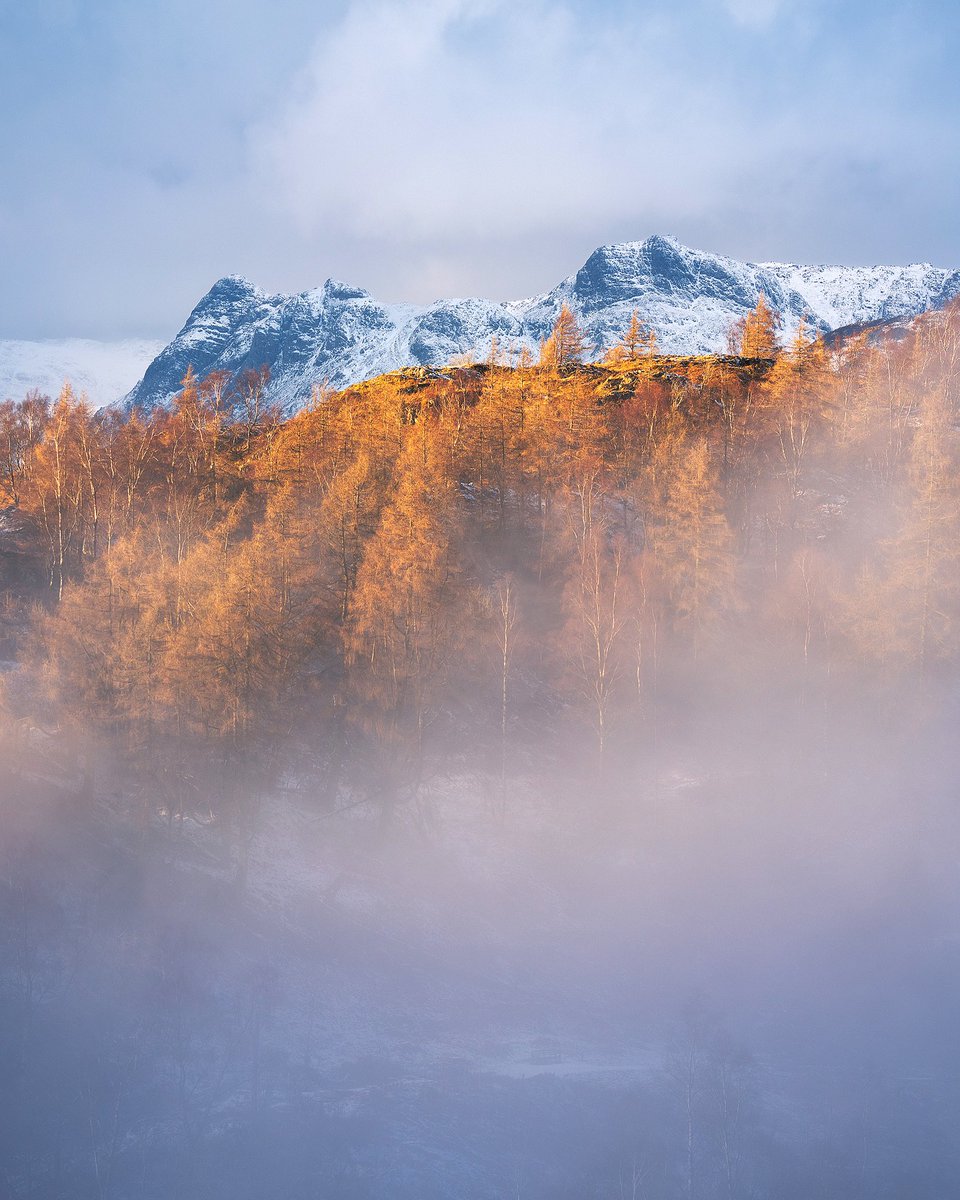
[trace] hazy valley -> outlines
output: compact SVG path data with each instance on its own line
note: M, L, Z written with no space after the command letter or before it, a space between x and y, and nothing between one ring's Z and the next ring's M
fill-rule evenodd
M957 376L960 330L955 305L929 312L894 332L822 340L817 326L783 331L767 294L732 314L721 353L671 354L632 308L603 353L572 307L561 304L533 353L480 346L467 364L397 370L335 391L314 376L309 401L293 414L263 363L197 368L165 402L92 413L70 392L3 405L2 647L0 1047L5 1083L0 1138L3 1188L14 1197L677 1197L944 1197L956 1176L957 1067L952 1035L958 966L954 723L960 630Z

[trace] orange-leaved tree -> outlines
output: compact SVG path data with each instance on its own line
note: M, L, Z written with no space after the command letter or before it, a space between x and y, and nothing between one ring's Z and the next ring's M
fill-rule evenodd
M561 370L575 365L581 362L587 349L587 342L581 326L568 303L564 302L556 319L550 334L541 347L540 364L550 370Z

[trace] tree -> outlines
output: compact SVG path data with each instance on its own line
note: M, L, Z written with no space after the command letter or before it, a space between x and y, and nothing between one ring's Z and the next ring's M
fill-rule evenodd
M580 363L586 350L586 338L571 308L564 302L554 324L551 333L541 347L540 364L550 370L559 371Z
M733 325L729 337L729 348L731 353L750 359L775 359L778 352L781 317L770 305L765 295L761 290L756 307Z
M6 491L10 503L20 505L22 488L29 468L30 457L42 439L49 414L50 400L34 389L20 402L6 401L0 404L0 487Z
M730 1036L717 1012L700 996L687 1005L668 1051L665 1071L675 1110L681 1122L683 1151L683 1190L686 1200L694 1200L698 1196L718 1194L728 1200L737 1200L738 1196L754 1194L744 1183L748 1171L758 1094L757 1067L751 1055Z
M42 440L35 450L36 468L32 475L32 486L25 497L26 505L37 519L46 541L49 585L59 601L68 575L79 570L83 559L88 515L88 476L84 471L83 444L90 435L90 414L84 399L78 399L69 384L65 384L50 414Z
M716 476L706 439L699 438L686 446L677 460L667 466L663 480L664 496L661 510L652 512L648 535L658 571L664 583L675 629L689 631L694 655L698 652L704 632L733 603L733 548L731 531L722 509Z
M936 661L955 653L960 639L960 464L950 396L945 382L925 397L910 453L906 495L898 531L885 547L890 615L888 635L892 649L901 659L916 666L923 681Z
M778 357L762 387L765 403L765 415L775 441L775 454L781 465L788 492L791 510L799 495L805 464L813 437L823 423L826 402L832 382L829 362L822 338L809 339L805 324L802 320L790 348Z
M368 540L357 574L347 635L348 657L355 706L354 717L371 737L371 764L379 772L375 783L387 814L405 784L417 795L423 772L425 731L436 707L450 644L452 604L450 505L450 484L430 436L432 422L424 417L404 447L397 462L394 492L383 509L377 529Z
M499 736L500 744L500 816L505 815L509 712L509 697L511 673L518 625L518 604L516 583L510 575L504 575L484 597L486 610L491 618L498 655L500 704Z
M607 355L607 363L614 366L623 365L635 366L642 357L657 354L657 341L655 331L640 320L638 310L633 309L630 322L620 341L611 348Z
M579 686L587 701L597 741L598 782L604 785L611 707L614 690L619 673L617 650L624 621L621 602L623 550L620 545L611 543L604 514L606 499L595 474L587 473L573 486L568 516L573 551L567 591L571 649Z
M249 454L254 436L267 428L275 425L279 419L279 413L275 406L270 403L267 395L270 379L269 367L264 366L257 368L248 368L240 378L237 398L241 427L244 431L245 451Z
M364 549L375 529L380 506L375 473L369 455L361 450L330 482L322 501L318 518L320 539L324 552L323 561L336 564L339 620L346 621Z

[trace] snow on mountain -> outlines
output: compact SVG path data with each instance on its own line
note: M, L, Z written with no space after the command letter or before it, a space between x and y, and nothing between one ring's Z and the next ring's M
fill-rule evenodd
M33 388L54 398L60 391L65 381L69 381L77 394L85 394L92 406L96 407L115 402L123 397L162 348L163 342L140 339L106 342L84 339L39 340L0 340L0 400L21 399Z
M236 275L220 280L194 309L178 336L158 354L125 402L146 409L175 395L189 366L199 377L218 369L236 375L250 367L269 366L271 398L289 412L307 402L316 383L342 387L383 372L416 365L444 366L464 356L486 357L495 338L502 353L515 357L525 348L536 353L565 302L577 313L595 358L619 340L634 309L656 332L661 349L671 354L723 351L731 324L754 307L762 291L783 316L786 337L804 316L819 331L922 312L942 305L960 292L960 274L922 264L899 267L804 266L773 263L751 264L686 247L673 238L654 235L645 240L599 247L579 270L543 296L501 303L478 299L441 300L427 306L381 304L364 290L333 280L300 295L268 295Z
M950 272L924 264L915 264L905 267L825 267L764 264L762 269L779 279L784 287L802 296L810 310L831 328L919 313L931 307L949 279Z

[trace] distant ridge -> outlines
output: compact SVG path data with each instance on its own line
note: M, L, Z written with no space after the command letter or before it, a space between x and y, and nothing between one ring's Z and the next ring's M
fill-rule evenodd
M124 402L130 407L149 409L175 396L189 367L199 376L220 369L234 374L267 364L271 371L270 397L289 413L304 405L318 382L340 388L387 371L418 365L442 366L464 355L486 356L495 338L503 355L517 355L525 348L535 353L565 302L576 312L597 358L620 338L634 309L655 331L663 353L691 354L723 351L731 323L755 306L761 290L782 315L788 335L805 315L812 327L825 333L838 328L912 316L942 306L960 292L960 272L926 265L861 267L753 264L689 248L670 236L653 235L645 240L600 246L578 270L545 295L500 303L482 299L449 299L426 306L383 304L362 289L330 278L318 289L294 295L269 295L237 275L219 280L196 306L178 336L158 354Z
M115 341L69 338L44 340L0 340L0 400L20 400L33 388L54 398L67 380L77 395L85 395L94 408L120 401L163 347L163 343L155 340L133 339Z

